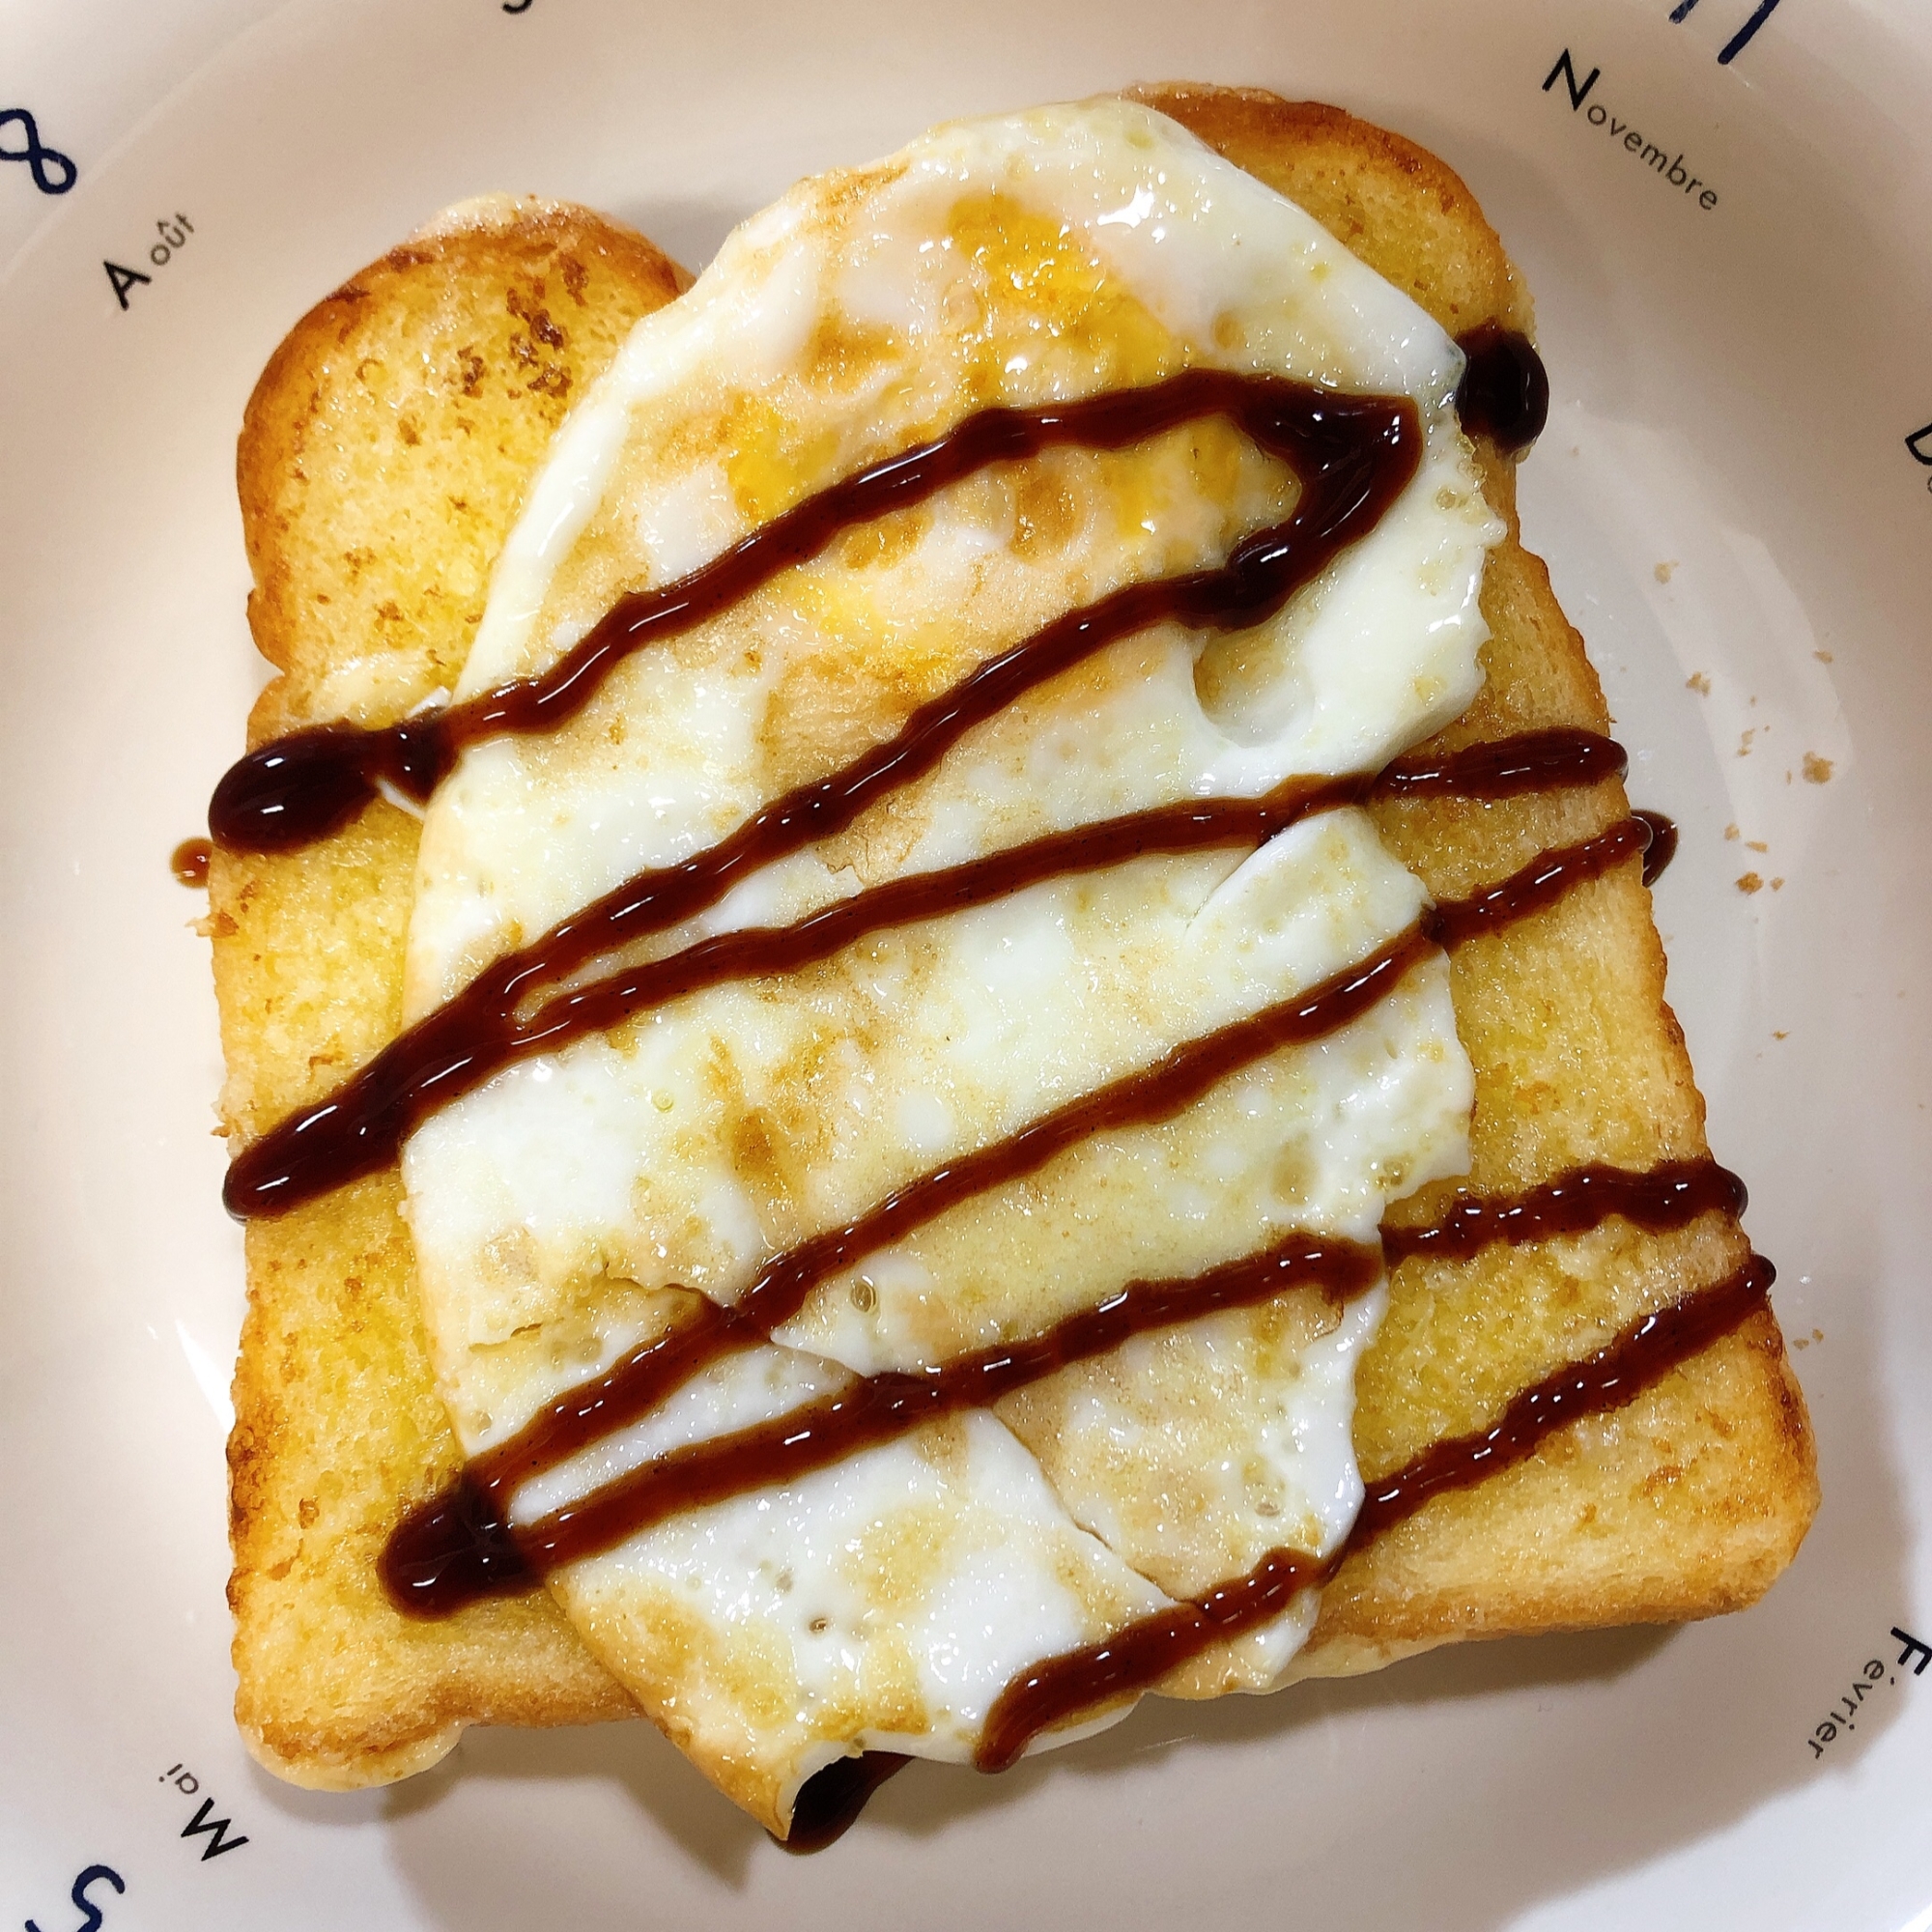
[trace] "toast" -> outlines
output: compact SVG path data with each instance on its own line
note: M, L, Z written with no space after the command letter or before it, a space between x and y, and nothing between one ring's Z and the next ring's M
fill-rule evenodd
M311 312L273 357L250 404L238 459L258 647L280 670L250 721L251 744L324 719L389 723L454 681L480 613L490 565L556 425L636 320L678 292L679 273L645 242L581 211L502 201L456 211ZM435 1762L469 1722L563 1723L628 1716L634 1708L543 1595L487 1601L437 1624L400 1617L377 1582L376 1555L403 1510L439 1491L461 1462L431 1376L393 1171L248 1230L249 1291L231 1450L238 1721L260 1760L294 1781L335 1789L384 1781ZM1303 1674L1362 1670L1452 1637L1700 1616L1748 1604L1791 1557L1816 1505L1809 1426L1774 1321L1757 1314L1623 1407L1565 1428L1512 1470L1431 1504L1350 1555L1325 1592ZM1704 1154L1702 1105L1662 991L1663 959L1634 864L1625 864L1502 934L1459 948L1452 967L1457 1027L1478 1076L1470 1177L1406 1203L1391 1219L1426 1224L1455 1188L1516 1194L1590 1161L1642 1169ZM1390 1312L1357 1377L1356 1453L1371 1487L1433 1443L1488 1428L1520 1392L1742 1264L1749 1250L1733 1217L1716 1211L1664 1235L1613 1219L1586 1234L1454 1260L1407 1258L1392 1272ZM215 853L209 912L229 1073L222 1113L237 1148L360 1064L397 1029L417 828L411 813L382 801L326 841L286 857ZM1424 151L1335 110L1224 89L1155 88L1140 97L1292 198L1457 336L1491 321L1527 329L1528 298L1465 187ZM1602 694L1542 568L1516 540L1512 461L1478 443L1487 495L1511 530L1484 576L1487 684L1445 746L1551 725L1606 728ZM1378 803L1382 838L1438 897L1452 898L1626 816L1620 783L1483 804L1435 799ZM1206 1670L1166 1689L1210 1694L1224 1687Z

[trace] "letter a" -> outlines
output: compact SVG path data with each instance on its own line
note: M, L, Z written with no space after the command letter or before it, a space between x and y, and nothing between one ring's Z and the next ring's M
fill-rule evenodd
M121 309L125 312L129 308L128 292L134 285L152 283L153 277L149 274L115 264L110 261L103 261L103 268L108 275Z
M1542 91L1548 92L1559 76L1563 76L1574 112L1579 108L1600 76L1601 68L1593 68L1592 72L1579 86L1570 50L1566 47L1543 85Z

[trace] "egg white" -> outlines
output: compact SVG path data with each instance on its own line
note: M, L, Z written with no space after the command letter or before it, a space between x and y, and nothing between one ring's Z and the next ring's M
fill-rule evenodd
M1498 536L1451 406L1462 357L1436 325L1289 203L1149 109L1110 99L943 128L875 167L810 180L736 232L688 295L643 322L563 431L502 557L460 696L553 663L618 595L691 570L800 497L996 402L1034 406L1208 364L1414 398L1427 438L1419 472L1378 526L1264 625L1232 639L1163 626L1112 646L966 736L932 774L832 841L779 863L647 951L799 915L872 885L1098 818L1189 797L1262 793L1292 775L1372 769L1461 712L1477 689L1482 559ZM503 1073L417 1130L403 1162L434 1356L465 1447L474 1454L667 1321L678 1288L730 1302L775 1252L851 1218L916 1176L1347 967L1412 923L1424 897L1358 811L1309 818L1260 850L1129 864L871 939L792 979L716 987ZM779 1492L693 1510L554 1578L560 1601L615 1674L740 1801L780 1824L810 1772L853 1747L968 1756L1001 1686L1025 1665L1247 1568L1271 1547L1335 1548L1361 1500L1350 1439L1353 1366L1379 1318L1378 1293L1340 1312L1308 1295L1148 1337L985 1412L942 1422ZM623 879L712 844L781 791L832 771L997 650L1122 582L1211 563L1292 501L1293 481L1218 423L1109 456L1072 450L969 478L922 510L853 534L692 634L631 659L571 725L472 749L429 807L410 943L412 1013ZM671 1446L782 1412L843 1379L1035 1333L1137 1278L1193 1273L1299 1230L1371 1240L1387 1199L1464 1165L1471 1083L1438 960L1338 1036L1258 1062L1174 1121L1098 1137L825 1282L776 1336L517 1495L524 1520ZM1230 1653L1229 1684L1271 1683L1307 1633L1309 1603Z

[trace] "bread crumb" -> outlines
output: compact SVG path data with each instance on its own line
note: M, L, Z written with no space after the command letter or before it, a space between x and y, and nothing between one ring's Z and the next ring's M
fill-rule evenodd
M1784 878L1780 877L1775 877L1770 881L1771 889L1775 892L1782 889L1785 882Z
M1745 730L1742 735L1740 744L1736 756L1743 757L1748 755L1750 751L1751 741L1756 733L1756 726Z
M1764 881L1756 871L1748 871L1736 879L1737 889L1747 895L1754 895L1762 889Z
M1740 838L1741 835L1739 826L1731 822L1724 830L1723 837L1726 841L1734 841Z
M1833 775L1833 762L1815 753L1806 752L1802 762L1803 773L1806 781L1817 784L1829 782Z
M1773 1038L1780 1040L1784 1039L1789 1037L1788 1030L1774 1030L1773 1035Z
M1675 560L1658 562L1653 573L1660 583L1667 583L1678 565Z
M1830 650L1820 649L1813 652L1814 658L1821 663L1830 664L1834 662L1833 654Z
M1768 845L1765 841L1755 840L1747 840L1747 849L1762 854L1768 852Z
M1712 688L1708 676L1700 671L1690 675L1686 681L1688 688L1701 695L1708 696Z

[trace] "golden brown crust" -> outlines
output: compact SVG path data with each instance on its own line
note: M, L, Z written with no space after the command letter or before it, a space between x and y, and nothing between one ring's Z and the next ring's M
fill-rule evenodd
M323 715L394 718L461 669L494 556L557 419L634 320L674 292L677 272L641 240L578 211L495 202L426 230L313 311L275 354L250 404L239 461L258 645L281 670L250 719L251 741ZM457 1450L433 1391L392 1174L249 1232L250 1296L231 1448L240 1720L258 1757L296 1781L337 1786L383 1781L434 1762L467 1722L581 1722L632 1710L544 1596L485 1605L435 1626L400 1619L374 1585L372 1558L396 1513L455 1470ZM1775 1324L1766 1317L1711 1348L1625 1411L1564 1431L1537 1458L1478 1490L1446 1497L1349 1562L1330 1588L1302 1667L1312 1674L1366 1669L1452 1637L1706 1615L1752 1601L1791 1557L1816 1505L1809 1427ZM1478 1071L1474 1184L1529 1186L1581 1158L1639 1164L1704 1151L1703 1110L1663 989L1663 956L1633 866L1510 933L1464 949L1453 970L1460 1029ZM326 1089L395 1030L415 821L379 805L330 842L286 859L215 858L211 895L232 1130L245 1136ZM1716 1215L1671 1236L1645 1236L1620 1223L1573 1241L1398 1269L1387 1324L1361 1370L1356 1446L1372 1478L1436 1439L1488 1425L1514 1394L1640 1314L1725 1274L1745 1250L1736 1226ZM1527 293L1463 184L1435 156L1339 110L1249 91L1169 85L1136 93L1302 205L1456 334L1489 319L1528 327ZM1485 452L1486 485L1512 530L1484 580L1489 684L1449 742L1556 724L1607 727L1601 689L1541 565L1516 539L1513 467ZM1489 807L1438 802L1382 807L1383 836L1439 895L1455 895L1625 813L1621 785ZM1173 1689L1211 1690L1212 1669Z

